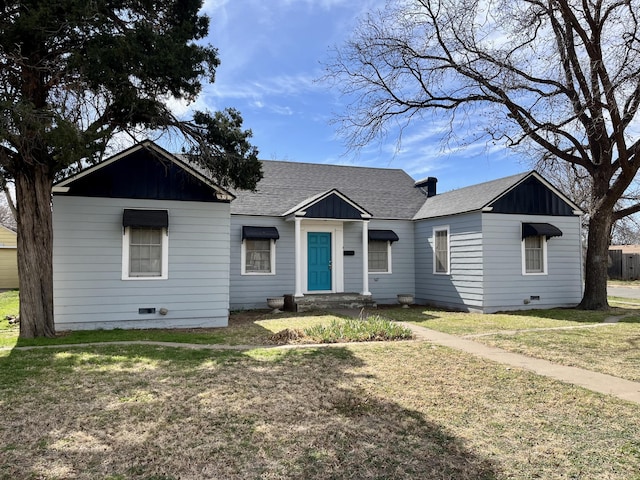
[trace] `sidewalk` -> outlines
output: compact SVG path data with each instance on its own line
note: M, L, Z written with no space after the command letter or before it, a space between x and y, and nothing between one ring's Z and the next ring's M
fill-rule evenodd
M505 351L501 349L484 345L477 342L404 322L399 322L413 331L417 339L458 350L499 363L528 370L540 375L550 377L568 383L580 386L596 392L615 396L621 399L640 404L640 383L634 382L609 375L603 374L580 368L559 365L551 362Z

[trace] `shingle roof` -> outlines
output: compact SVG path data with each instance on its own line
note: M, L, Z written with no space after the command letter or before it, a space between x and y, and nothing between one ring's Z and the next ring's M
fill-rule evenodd
M447 192L428 198L413 218L416 220L470 212L479 210L487 206L504 193L516 185L532 173L527 172Z
M257 192L233 191L237 197L231 204L231 213L243 215L280 216L302 202L316 195L335 189L372 214L373 218L386 219L411 219L424 203L426 196L418 189L414 188L414 180L403 170L393 169L358 167L275 161L262 161L264 177L258 184Z

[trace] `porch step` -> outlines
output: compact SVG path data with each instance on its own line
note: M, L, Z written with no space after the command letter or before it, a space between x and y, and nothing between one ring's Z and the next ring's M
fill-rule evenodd
M285 295L285 304L284 309L288 311L294 311L303 312L318 309L323 310L337 308L362 308L367 307L372 308L376 308L376 303L371 296L364 296L357 293L338 293L334 294L307 294L302 297L297 298L292 295Z

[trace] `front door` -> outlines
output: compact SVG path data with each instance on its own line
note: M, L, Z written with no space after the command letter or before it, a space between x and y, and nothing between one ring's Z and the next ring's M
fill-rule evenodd
M331 233L327 232L309 232L307 237L308 253L308 278L307 287L309 291L331 291L332 287L331 262Z

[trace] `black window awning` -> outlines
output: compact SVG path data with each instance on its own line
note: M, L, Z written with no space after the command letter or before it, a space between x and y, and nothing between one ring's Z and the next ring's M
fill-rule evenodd
M368 230L368 239L371 241L385 241L394 242L399 240L398 235L392 230Z
M143 227L168 228L168 210L152 210L130 209L124 209L123 218L123 227Z
M275 240L279 239L279 233L276 227L268 227L246 226L242 226L242 239L271 239Z
M547 223L522 223L522 239L533 236L544 236L548 238L558 236L562 236L562 231L554 225Z

